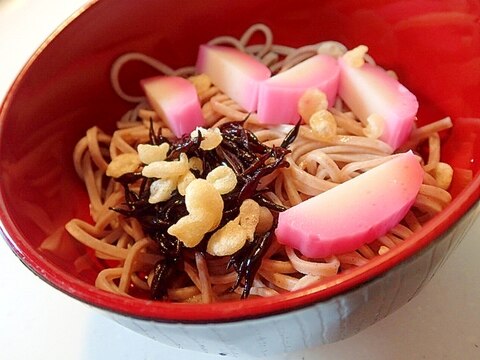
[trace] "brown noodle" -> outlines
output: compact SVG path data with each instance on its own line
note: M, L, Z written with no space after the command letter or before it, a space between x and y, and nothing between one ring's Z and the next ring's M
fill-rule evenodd
M117 123L117 129L111 137L96 127L91 128L76 146L73 156L76 171L85 184L90 201L90 213L94 224L73 218L65 227L73 237L95 252L96 257L116 263L114 267L104 269L98 275L95 286L107 291L128 296L150 288L153 266L160 259L155 242L146 236L136 219L126 217L108 209L122 204L125 200L121 186L111 178L106 178L105 172L109 162L120 154L136 151L136 146L149 140L149 120L153 117L156 128L161 128L162 135L172 138L172 134L150 108L143 97L136 97L125 94L119 85L118 74L122 65L131 60L143 61L164 74L187 76L194 75L194 68L172 69L159 61L137 53L128 53L119 58L112 67L112 84L117 93L126 100L138 104ZM254 281L250 296L272 296L283 292L296 290L335 275L352 267L357 267L401 244L426 221L444 208L451 200L450 194L438 186L435 170L440 162L440 138L437 133L451 126L451 119L447 118L413 130L410 140L401 150L414 149L422 142L427 142L429 150L427 160L422 164L425 170L424 183L412 208L404 219L387 234L353 252L333 256L323 259L309 259L290 248L274 243L268 251ZM308 125L302 125L298 137L291 146L292 153L288 156L289 168L279 169L260 185L271 190L266 194L272 201L290 207L352 178L390 159L394 154L390 147L374 137L365 136L365 126L338 100L331 110L337 123L336 134L327 140L318 137ZM183 302L213 302L239 298L243 290L241 286L233 292L229 291L237 278L235 271L226 269L228 258L219 258L192 251L191 257L185 257L184 274L168 292L169 300ZM319 52L339 56L347 50L337 42L322 42L297 49L273 44L271 31L265 25L257 24L248 29L240 39L229 37L215 38L211 43L232 45L258 58L275 72L282 71ZM227 122L244 120L248 114L236 103L213 85L198 94L207 124L214 127ZM258 124L255 114L251 114L244 126L255 133L262 142L269 145L279 145L289 129L289 125L270 127ZM261 32L265 38L264 44L248 45L254 32Z

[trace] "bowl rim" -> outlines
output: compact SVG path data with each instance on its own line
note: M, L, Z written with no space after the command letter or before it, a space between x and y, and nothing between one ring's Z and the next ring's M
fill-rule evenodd
M16 226L5 205L5 188L0 180L0 234L20 261L38 277L58 290L80 301L104 310L136 318L164 322L197 323L201 324L208 323L231 322L289 312L331 299L365 283L383 274L423 249L459 220L479 200L480 190L480 172L476 173L470 184L465 187L446 208L403 244L384 255L370 261L360 269L356 269L333 278L325 282L292 292L278 295L272 298L259 298L211 304L181 304L131 298L106 292L86 283L63 271L58 271L54 265L38 254ZM0 136L5 118L16 90L27 72L46 47L70 24L93 9L100 0L90 0L57 27L38 48L28 60L8 90L0 107Z
M131 298L106 292L99 289L57 269L37 253L27 242L12 223L2 204L0 219L0 231L9 246L22 263L41 279L58 290L82 302L107 311L130 317L161 322L200 324L210 323L233 322L285 313L310 306L343 294L373 279L382 275L421 251L446 231L468 211L478 201L480 185L480 173L477 174L469 187L461 192L452 203L406 242L383 256L370 261L360 269L341 275L328 281L299 290L269 298L259 298L211 304L193 304L171 303Z

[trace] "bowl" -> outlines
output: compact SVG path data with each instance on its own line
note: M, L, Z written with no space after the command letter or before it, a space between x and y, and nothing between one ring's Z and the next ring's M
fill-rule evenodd
M180 348L240 357L244 354L260 355L297 350L337 341L349 337L390 314L419 293L465 235L478 213L480 177L478 170L480 121L478 108L480 75L475 69L480 57L480 29L477 22L480 10L462 1L439 2L429 1L304 1L293 4L275 3L267 0L254 2L231 1L190 2L186 7L172 1L153 1L101 0L91 2L68 20L46 40L25 66L10 89L0 111L0 218L2 235L17 257L42 280L70 296L96 308L126 327L166 344ZM106 293L94 287L95 268L84 268L79 272L74 262L87 251L67 235L63 227L72 217L88 217L88 200L83 186L76 176L71 160L74 145L89 127L97 125L108 132L130 106L115 95L108 79L113 60L127 51L136 51L148 54L176 67L194 63L198 45L220 34L241 35L252 23L264 23L272 28L276 42L296 46L326 40L337 40L350 47L367 43L373 58L384 67L393 69L420 101L419 121L428 122L450 115L455 126L445 139L441 156L459 172L470 170L474 177L467 181L454 179L451 191L454 198L451 204L404 244L360 268L326 282L276 297L207 305L175 304L128 298ZM145 70L133 68L122 80L132 92L139 91L138 80Z

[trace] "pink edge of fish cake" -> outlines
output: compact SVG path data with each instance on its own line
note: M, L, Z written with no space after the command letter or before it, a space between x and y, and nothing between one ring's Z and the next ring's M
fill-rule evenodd
M413 204L421 186L424 172L415 155L411 152L401 154L381 165L329 190L280 213L276 235L278 242L298 250L305 256L313 258L324 258L332 255L353 251L385 234L402 220Z
M339 58L338 62L340 66L339 95L353 112L365 123L369 115L375 113L381 116L384 120L384 133L379 138L390 145L394 150L404 143L410 135L419 106L416 96L394 78L388 75L388 73L381 67L366 63L358 69L347 64L343 58Z
M191 133L196 127L205 126L205 121L201 109L197 93L193 84L189 81L183 78L174 76L158 76L141 80L141 85L145 93L150 104L156 113L165 121L172 132L179 138L183 135Z
M333 106L337 94L339 77L339 67L335 58L327 55L316 55L302 62L283 72L276 75L265 81L260 85L258 105L258 117L260 122L268 124L272 124L285 123L294 124L299 120L298 105L299 100L305 91L310 88L316 88L322 91L326 94L328 100L329 106Z
M213 84L216 86L246 110L250 112L257 111L258 93L259 84L270 77L271 73L269 68L253 57L234 48L230 47L210 45L200 45L196 66L196 72L205 74L209 76Z

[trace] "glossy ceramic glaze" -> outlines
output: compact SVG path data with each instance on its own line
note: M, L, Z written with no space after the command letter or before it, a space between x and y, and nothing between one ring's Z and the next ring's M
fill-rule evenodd
M308 1L287 2L261 1L192 1L181 7L178 1L114 0L93 2L69 21L40 48L23 70L9 92L0 112L0 210L1 230L12 249L24 263L44 280L69 295L105 310L120 322L135 330L172 345L204 351L238 354L253 348L244 345L256 340L260 353L289 350L338 340L352 334L373 323L405 303L423 287L461 238L479 209L474 206L479 198L480 118L480 33L478 1ZM238 36L252 24L261 21L273 29L275 42L295 46L326 40L339 40L349 47L367 43L373 57L384 67L394 69L407 87L417 95L420 103L419 122L424 124L450 114L455 124L454 130L444 135L443 158L454 166L457 174L452 189L454 200L450 206L408 242L362 268L318 286L274 298L208 305L169 304L124 298L99 291L93 285L98 269L86 262L80 273L74 263L86 250L66 234L62 226L72 217L88 218L87 196L73 169L71 155L75 143L90 126L97 125L106 131L112 130L116 120L131 106L117 98L110 87L109 72L113 59L128 51L139 51L160 59L174 67L194 63L198 45L218 35L227 34ZM122 74L122 84L132 93L140 93L139 79L153 74L150 69L132 64ZM462 175L469 170L475 176L467 182ZM275 328L276 334L261 336L269 328Z

